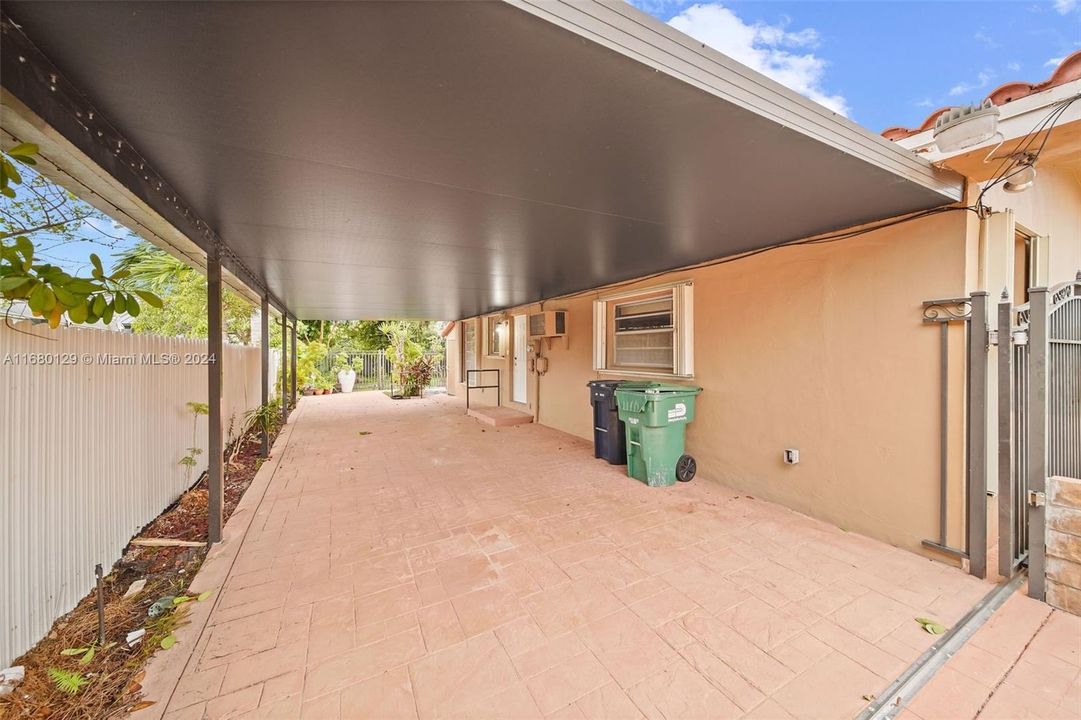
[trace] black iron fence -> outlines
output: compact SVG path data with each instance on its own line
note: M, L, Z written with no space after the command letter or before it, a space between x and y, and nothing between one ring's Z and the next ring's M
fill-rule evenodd
M353 391L372 390L392 390L393 373L391 363L384 350L375 351L347 351L331 352L318 365L319 370L328 374L338 375L332 368L339 367L342 360L357 373ZM445 388L447 371L445 353L426 353L428 357L434 358L434 371L427 387L433 389Z

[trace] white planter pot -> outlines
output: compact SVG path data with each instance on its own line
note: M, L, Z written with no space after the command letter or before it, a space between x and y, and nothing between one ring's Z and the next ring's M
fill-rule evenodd
M356 378L356 374L353 369L339 371L338 376L337 376L343 393L351 393L353 390Z

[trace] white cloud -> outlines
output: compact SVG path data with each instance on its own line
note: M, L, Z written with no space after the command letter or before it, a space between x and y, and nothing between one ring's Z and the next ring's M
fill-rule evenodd
M117 231L123 229L122 225L114 220L108 218L102 219L94 217L88 217L83 219L82 224L82 228L103 234L109 234Z
M1055 0L1054 5L1057 12L1064 15L1069 13L1078 6L1078 0Z
M982 30L978 30L974 35L974 39L982 44L989 49L996 49L1001 45L992 37Z
M1019 72L1021 69L1021 65L1017 62L1010 62L1006 64L1006 69L1012 72Z
M994 76L991 71L985 70L978 73L976 82L962 82L952 87L949 91L949 95L954 97L966 94L978 89L986 88L990 83Z
M915 102L914 105L917 107L926 108L935 106L935 102L929 97L925 97Z
M1056 67L1061 64L1065 57L1058 57L1056 58L1050 58L1044 63L1044 67Z
M800 53L794 49L804 50L816 47L820 40L818 32L811 27L794 32L787 29L787 19L778 24L747 24L731 10L718 3L692 5L671 19L670 25L741 63L767 76L833 111L847 116L850 111L846 98L839 94L831 94L823 88L823 83L827 62L810 52Z

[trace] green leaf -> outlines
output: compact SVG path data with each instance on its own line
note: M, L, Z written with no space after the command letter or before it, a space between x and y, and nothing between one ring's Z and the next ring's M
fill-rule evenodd
M22 179L13 165L5 159L1 162L3 162L5 173L10 180L16 184L22 184Z
M150 292L142 290L135 290L135 294L139 296L142 300L151 306L159 309L163 307L163 302L158 296Z
M105 297L101 295L96 295L93 300L92 309L93 314L99 317L102 315L105 310L107 303Z
M920 617L914 618L919 624L924 625L933 624L935 621L931 619Z
M10 187L5 185L0 189L0 193L9 198L14 199L16 198L16 194Z
M15 249L27 260L32 259L34 248L33 243L25 236L17 236L15 239Z
M193 600L193 598L189 596L178 596L173 599L174 606L189 602Z
M60 691L70 695L76 695L82 687L88 682L80 673L76 672L68 671L53 667L49 667L46 671L54 684Z
M120 270L114 273L110 278L110 280L116 281L124 279L130 276L131 274L130 270Z
M50 312L57 306L57 299L55 294L51 288L43 284L44 290L44 299L43 312Z
M107 325L110 324L113 317L114 312L113 308L111 304L108 304L101 315L101 321Z
M923 626L928 633L935 635L940 635L946 632L946 628L942 625L937 623L930 623Z
M65 288L70 292L86 295L96 292L103 288L100 284L88 279L82 278L77 278L65 284Z
M126 298L123 292L118 292L114 294L113 301L113 308L116 313L122 313L126 312Z
M71 307L70 305L67 313L69 318L73 323L80 324L86 322L89 315L89 310L88 305L85 301L81 301Z
M85 665L89 664L95 655L96 650L95 647L91 646L79 661L79 665Z
M31 282L32 278L22 275L14 275L1 278L0 281L0 291L6 292L21 287L27 283Z
M82 655L90 649L86 647L80 648L71 648L60 651L60 655L65 656L69 656Z
M7 151L7 154L14 157L29 157L39 153L39 145L32 143L20 143Z
M201 602L207 600L212 594L214 590L208 590L199 594L196 599Z
M163 650L167 650L173 647L176 643L176 639L174 635L170 634L161 640L160 646Z
M89 257L92 264L97 272L103 273L103 267L101 261L99 257L96 253L91 253Z
M134 296L129 294L127 297L127 303L126 310L129 315L137 318L141 311L140 306Z
M82 299L61 286L54 286L53 290L60 303L70 308L78 305L82 303Z
M42 283L37 283L31 291L27 300L28 307L34 312L40 313L43 312L45 300L45 293L47 289L46 285Z

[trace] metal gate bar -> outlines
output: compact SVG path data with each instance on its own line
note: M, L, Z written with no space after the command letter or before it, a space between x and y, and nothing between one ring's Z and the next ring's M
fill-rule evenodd
M923 545L960 558L969 558L969 548L960 549L948 545L948 497L949 405L950 392L949 379L949 324L962 321L968 326L973 306L972 298L963 297L924 301L923 306L923 323L939 325L940 340L939 345L939 374L940 378L939 397L939 535L937 540L923 539ZM970 364L972 355L970 333L966 331L966 365ZM967 526L971 525L969 518L971 511L966 504L966 541L968 536ZM966 447L970 444L966 438Z
M1024 425L1016 416L1024 405L1018 400L1019 386L1015 357L1024 347L1015 347L1013 340L1013 309L1008 292L1004 291L997 310L998 418L998 571L1003 577L1012 577L1027 557L1027 540L1024 535L1028 524L1023 522L1025 511L1025 492L1013 479L1025 475L1018 473L1017 463L1019 457L1023 457L1024 450L1018 447L1022 438Z
M970 574L985 579L987 572L987 473L986 469L987 449L987 394L989 334L988 329L988 292L979 291L971 293L971 310L968 325L968 353L966 367L967 430L966 453L967 482L966 487L966 543L970 564Z
M1027 457L1028 461L1028 538L1029 596L1042 601L1045 597L1045 527L1043 503L1047 473L1047 375L1048 325L1047 288L1034 288L1029 291L1029 360Z

